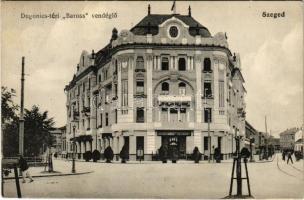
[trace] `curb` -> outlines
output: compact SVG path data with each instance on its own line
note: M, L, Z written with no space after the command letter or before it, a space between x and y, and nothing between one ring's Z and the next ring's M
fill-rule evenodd
M90 171L88 172L73 173L61 174L56 174L40 175L34 175L31 177L36 178L50 177L61 176L67 176L80 175L92 173L95 171ZM7 177L2 179L5 179L3 180L15 179L15 177ZM23 177L19 176L19 180L20 179Z

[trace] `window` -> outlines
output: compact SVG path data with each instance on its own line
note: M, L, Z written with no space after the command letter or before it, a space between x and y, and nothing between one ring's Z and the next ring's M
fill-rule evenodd
M108 126L109 124L108 117L108 113L106 113L106 121L105 126Z
M176 38L178 35L178 28L175 26L171 26L169 30L169 33L172 38Z
M123 107L128 106L128 80L123 80L122 83L122 105Z
M179 58L178 63L178 70L181 71L186 71L186 62L185 58Z
M103 114L101 112L100 117L100 126L98 127L102 128L103 124Z
M114 89L115 97L117 97L118 88L117 87L117 83L114 84Z
M81 84L84 86L82 86L83 88L83 92L85 92L85 83Z
M165 82L164 83L163 82L161 86L162 94L169 94L169 83Z
M211 63L210 58L205 58L204 61L204 66L203 71L206 72L211 72L212 71L211 68Z
M116 108L115 110L115 123L119 122L118 121L118 112Z
M221 81L220 79L219 84L219 107L224 107L225 103L224 94L224 81Z
M209 148L208 149L209 146L208 141L209 143L208 136L204 136L204 149L206 152Z
M82 124L83 128L85 125L85 121L86 120L82 119Z
M140 57L137 57L136 62L136 68L139 69L144 69L144 60L142 56L138 56Z
M142 108L137 108L136 113L136 122L139 123L144 123L144 109Z
M118 70L118 63L116 59L115 62L115 69L114 73L116 74Z
M88 118L88 129L90 129L90 118Z
M212 96L211 83L212 82L204 82L204 96L209 97L211 97Z
M207 121L212 122L212 112L211 108L205 108L204 111L204 122L207 123L209 122ZM209 121L208 119L209 117Z
M101 80L101 74L99 74L98 77L98 81L100 84Z
M144 92L144 81L142 80L137 80L136 85L136 93L141 94L145 93Z
M180 82L178 86L179 86L179 95L185 95L186 93L186 84L184 82Z
M167 57L163 57L162 60L161 66L161 70L169 70L169 61Z

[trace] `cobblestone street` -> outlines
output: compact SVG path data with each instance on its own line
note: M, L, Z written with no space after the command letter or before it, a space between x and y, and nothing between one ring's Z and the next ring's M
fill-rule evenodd
M195 164L189 161L180 161L176 164L169 163L165 164L158 162L133 162L125 164L111 163L113 164L76 162L76 171L95 171L88 174L72 176L44 177L36 178L33 183L20 184L23 197L51 197L62 198L66 197L81 198L222 198L228 195L232 165L232 160L221 163L209 163L204 161L199 164ZM292 165L288 165L281 160L281 155L277 153L272 162L263 162L249 163L248 166L252 195L256 198L303 198L304 193L303 188L304 183L303 178L303 160L296 162ZM4 193L6 197L16 197L16 190L14 180L5 180ZM67 171L71 169L71 162L60 160L54 160L54 169L57 171ZM244 181L243 188L243 193L247 194L246 185ZM39 169L31 168L33 174L40 170Z

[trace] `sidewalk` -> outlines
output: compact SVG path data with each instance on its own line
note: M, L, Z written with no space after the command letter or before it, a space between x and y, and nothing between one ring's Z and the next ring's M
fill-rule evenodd
M48 167L46 167L46 171L45 172L45 167L30 167L29 170L30 173L33 178L42 177L64 176L78 175L91 173L94 171L84 170L85 169L77 170L75 174L71 172L72 166L72 162L70 161L61 160L53 159L53 168L54 172L48 172ZM11 169L11 173L7 176L4 176L4 179L14 179L14 171L15 170ZM20 174L19 177L20 178L21 178Z

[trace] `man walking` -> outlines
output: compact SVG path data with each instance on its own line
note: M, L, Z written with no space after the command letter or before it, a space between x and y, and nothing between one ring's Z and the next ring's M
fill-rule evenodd
M26 179L25 178L27 177L31 180L29 181L30 183L34 181L30 174L28 168L29 170L29 167L26 160L24 159L22 155L20 155L19 160L19 165L22 172L23 183L26 183Z
M292 164L293 164L292 156L292 152L289 150L287 153L287 158L288 156L287 161L287 165L290 159Z

